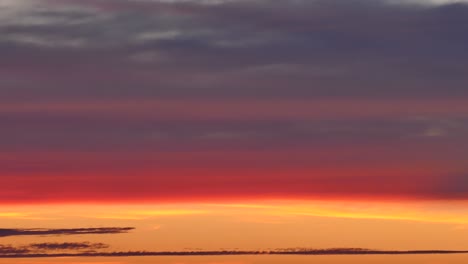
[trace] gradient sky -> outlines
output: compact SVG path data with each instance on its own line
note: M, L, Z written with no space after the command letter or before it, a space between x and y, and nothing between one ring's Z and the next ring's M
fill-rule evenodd
M182 250L186 248L218 249L223 247L252 249L275 247L347 247L413 249L467 249L468 210L468 5L465 1L343 0L0 0L0 228L80 228L116 226L137 227L131 234L101 235L83 239L93 242L114 242L120 250ZM0 237L0 245L33 243L38 237ZM331 229L318 238L312 236L322 224ZM173 226L163 238L154 238L153 233L165 231L164 226ZM351 240L344 240L337 230L348 230ZM237 234L250 233L255 239L247 241ZM206 237L197 234L198 227L208 231ZM409 242L405 231L419 238ZM376 234L376 230L386 230L384 238ZM297 232L310 235L306 239Z

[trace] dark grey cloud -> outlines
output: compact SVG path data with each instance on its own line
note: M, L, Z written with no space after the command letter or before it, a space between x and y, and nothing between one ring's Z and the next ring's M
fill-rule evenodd
M0 143L1 148L5 151L15 152L28 150L43 151L63 151L67 150L82 151L164 151L217 150L277 149L285 146L310 145L327 142L344 143L395 141L421 142L429 139L452 140L459 139L461 144L468 143L464 136L468 130L468 119L461 118L400 117L332 118L326 117L289 119L285 118L276 118L261 120L241 120L182 120L178 117L174 118L161 116L133 117L118 116L120 114L104 115L84 113L80 114L60 113L42 113L28 112L21 114L0 114L0 137L12 139Z
M21 236L51 236L74 235L78 235L101 234L117 234L126 233L134 229L133 227L101 227L99 228L81 228L59 229L45 229L41 228L33 229L0 229L0 237Z
M348 122L332 121L225 121L171 121L145 120L141 121L131 120L107 120L99 118L81 118L59 117L55 118L29 117L25 118L17 117L11 118L5 117L1 123L6 128L0 132L0 136L7 138L16 138L16 141L2 142L2 149L48 149L105 150L152 149L156 148L169 150L188 149L203 145L207 148L216 148L216 145L224 144L225 148L230 148L253 147L253 143L259 146L268 145L272 147L299 142L303 144L308 141L312 142L329 138L357 138L367 139L372 137L390 139L413 135L424 132L425 128L424 124L416 124L394 121L381 121L377 120Z
M44 98L80 96L85 97L225 97L291 97L295 98L323 96L342 97L441 97L466 96L466 76L468 7L463 3L427 6L390 4L383 0L375 1L362 0L349 2L336 0L300 1L239 1L216 4L199 3L194 1L171 3L155 1L65 1L61 3L44 1L41 6L33 6L16 16L3 16L9 22L0 27L0 54L2 58L0 73L7 84L2 90L2 98ZM28 76L27 80L16 80L20 76Z

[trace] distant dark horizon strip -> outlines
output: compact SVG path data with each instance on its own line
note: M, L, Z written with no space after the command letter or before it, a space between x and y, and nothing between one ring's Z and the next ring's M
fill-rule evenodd
M155 252L139 251L117 252L95 252L73 253L45 254L22 254L0 255L0 258L43 258L66 257L121 257L144 256L218 256L241 255L414 255L437 254L468 254L468 250L410 250L406 251L392 250L343 249L318 249L320 250L278 251L207 251L167 251Z

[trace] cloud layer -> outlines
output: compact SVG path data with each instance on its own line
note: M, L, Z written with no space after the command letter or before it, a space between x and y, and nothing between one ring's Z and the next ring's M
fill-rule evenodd
M430 1L250 0L209 1L115 0L5 0L0 4L0 186L4 186L0 199L4 203L80 201L123 201L274 197L363 197L437 199L468 199L466 158L468 154L468 98L467 45L468 5L463 1Z
M5 101L13 99L57 99L117 97L123 98L174 97L205 98L210 97L289 98L340 97L466 97L466 47L468 40L465 36L468 7L463 3L432 6L390 4L385 1L360 0L349 3L341 1L272 1L268 0L203 2L197 1L129 1L125 0L59 1L45 0L35 1L22 0L7 3L0 14L0 44L2 84L1 94Z

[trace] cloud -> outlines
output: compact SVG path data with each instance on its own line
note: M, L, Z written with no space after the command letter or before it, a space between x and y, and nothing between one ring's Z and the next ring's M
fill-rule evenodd
M435 4L404 4L400 1L374 0L294 0L167 1L93 0L7 0L0 4L0 147L5 158L0 160L0 185L7 186L0 196L4 202L84 201L173 200L199 198L285 196L294 198L328 196L348 197L375 196L435 199L468 196L466 185L440 193L436 185L451 175L466 175L467 123L468 108L467 47L468 5L464 2L439 1ZM329 172L339 164L342 170ZM433 120L449 120L449 124Z
M43 251L66 250L81 250L92 251L100 249L104 249L109 247L108 245L101 243L79 242L66 242L64 243L37 243L29 244L28 248L32 251Z
M240 255L399 255L444 254L459 254L468 253L468 251L436 250L411 250L407 251L387 250L377 250L358 248L341 248L319 249L298 248L270 250L250 251L233 251L229 250L215 251L171 251L163 252L139 251L117 252L94 252L72 253L8 253L16 250L13 248L6 250L5 254L0 252L0 258L23 258L28 257L32 258L45 257L76 257L80 256L93 257L110 257L145 256L217 256Z
M19 236L51 236L74 235L102 234L117 234L126 233L134 229L133 227L103 227L101 228L83 228L61 229L0 229L0 237Z
M14 247L10 245L0 245L0 255L9 255L13 254L17 255L30 253L29 252L29 250L25 248L20 248Z
M4 245L0 245L0 257L20 256L22 255L27 256L31 256L39 254L43 255L44 254L73 254L94 253L98 250L106 249L110 246L102 243L78 242L65 242L63 243L34 243L26 245L18 246Z
M271 1L265 0L243 1L221 1L215 5L197 1L93 1L39 1L35 4L7 5L7 14L20 11L20 15L4 15L0 40L1 68L4 81L14 81L17 76L28 76L15 85L16 89L2 88L2 98L19 98L25 89L35 98L116 96L125 97L281 97L308 98L319 96L416 97L466 97L465 49L468 39L464 34L468 10L467 5L462 3L446 4L423 7L390 4L383 0L374 1L360 0L351 3L337 0L301 1ZM288 70L279 75L277 65L287 66ZM33 89L39 79L45 84L39 89ZM139 58L144 61L142 65L130 58Z

